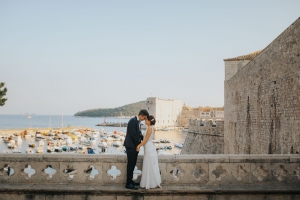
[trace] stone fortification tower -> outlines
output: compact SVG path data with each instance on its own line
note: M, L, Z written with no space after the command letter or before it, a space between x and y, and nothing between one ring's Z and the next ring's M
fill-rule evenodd
M257 52L247 55L229 59L225 59L224 104L224 153L229 154L284 154L300 152L300 49L300 18L299 18L261 52Z
M156 124L155 126L157 129L167 127L172 127L177 126L178 118L178 117L181 113L183 105L182 101L180 100L161 99L157 97L148 97L146 101L146 109L148 110L149 114L154 116L156 119Z
M257 56L262 50L260 50L246 55L240 56L233 58L224 59L225 65L225 81L229 80L230 79L241 69Z

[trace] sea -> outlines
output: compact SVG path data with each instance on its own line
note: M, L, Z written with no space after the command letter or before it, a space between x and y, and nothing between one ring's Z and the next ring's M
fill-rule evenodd
M33 128L37 130L43 128L60 129L64 127L85 127L93 129L103 130L109 133L113 133L115 131L120 131L126 133L126 127L96 126L106 121L107 124L112 123L121 123L128 122L130 118L102 117L97 118L91 117L77 117L70 115L4 115L0 115L0 133L6 130L25 130L29 128ZM182 131L172 130L167 131L155 131L154 139L157 140L163 139L167 139L171 140L171 143L160 143L159 145L171 146L171 149L166 149L166 154L180 154L181 149L174 146L174 143L184 143L187 133ZM123 154L125 150L123 146L118 147L114 147L110 142L108 144L107 154ZM24 138L21 144L18 144L17 148L23 153L25 153L28 146L28 142ZM102 137L98 136L95 143L93 147L96 154L100 154L101 152L100 147L99 149L98 144ZM0 153L7 152L8 148L6 142L5 144L1 138L0 141ZM47 153L47 145L45 145L44 153ZM142 147L140 154L144 153ZM67 151L62 153L68 153Z

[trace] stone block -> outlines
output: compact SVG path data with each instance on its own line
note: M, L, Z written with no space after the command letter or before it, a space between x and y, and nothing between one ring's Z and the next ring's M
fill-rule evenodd
M86 195L82 194L82 195L79 194L75 195L67 194L65 195L46 195L44 199L45 200L84 200L86 199Z
M250 176L250 183L253 184L266 183L264 182L276 183L276 179L275 178L272 174L272 165L269 163L251 163L250 167L251 171Z
M175 160L176 156L174 155L158 155L158 162L161 163L171 163L175 162Z
M167 180L167 174L168 176L167 171L167 164L165 163L159 163L159 167L161 178L162 184L165 184Z
M297 155L290 155L290 163L300 163L300 155L299 154Z
M45 167L46 163L42 162L37 162L29 161L27 162L21 162L20 165L20 171L18 174L19 179L19 183L25 184L32 183L42 183L46 181L46 180L42 175L41 173L42 171ZM31 174L33 173L27 173L27 170L24 169L29 169L33 172L35 173ZM56 177L53 181L56 182L54 181L58 182L57 181ZM57 173L59 173L58 170Z
M103 173L102 171L103 175L102 176L103 184L124 184L125 186L127 175L127 164L125 163L103 163ZM114 178L107 173L107 171L112 169L112 166L115 166L117 170L120 170L120 175Z
M112 195L111 196L107 196L103 195L104 196L98 195L88 195L87 200L116 200L116 196Z
M18 183L19 181L19 174L21 170L21 167L20 162L3 161L0 161L0 171L2 168L2 171L0 175L0 183ZM8 176L3 170L3 169L6 164L7 164L13 169L14 173L12 175Z
M250 164L246 163L209 163L209 183L207 184L218 185L222 185L235 184L235 185L243 183L247 183L249 182Z
M272 174L275 178L278 183L281 184L297 184L297 186L300 182L300 164L298 163L273 163L272 166L271 171L272 169Z
M172 200L181 200L185 199L192 200L208 200L213 199L208 195L200 195L202 194L198 195L189 195L191 194L183 196L179 195L174 196L176 195L174 195ZM213 200L215 200L214 198Z
M5 161L22 162L31 162L29 161L38 162L43 161L43 154L18 154L10 153L6 153L4 154L0 154L0 161Z
M198 164L192 163L167 163L166 176L166 184L186 184L199 183L203 183L207 182L208 178L208 165L203 163L196 163Z
M143 200L144 198L144 196L139 194L133 194L131 195L126 196L124 195L125 196L120 196L118 195L116 199L117 200L134 200L132 199L137 200Z
M101 175L101 165L99 162L98 164L85 162L60 162L60 169L59 173L60 183L68 184L73 183L86 183L87 181L87 177L85 174L84 170L88 168L88 165L92 164L97 166L95 166ZM101 177L96 177L96 180L101 180ZM65 170L71 171L67 173L66 173Z

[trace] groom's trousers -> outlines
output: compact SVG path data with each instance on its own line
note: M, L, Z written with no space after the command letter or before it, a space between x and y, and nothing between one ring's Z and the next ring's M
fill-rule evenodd
M126 184L129 184L133 182L132 177L133 179L133 172L136 165L138 154L140 152L135 151L137 150L132 148L126 147L127 161L127 180Z

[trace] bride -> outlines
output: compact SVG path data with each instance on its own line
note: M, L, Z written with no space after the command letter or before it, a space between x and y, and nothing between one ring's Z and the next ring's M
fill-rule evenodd
M140 183L140 187L143 188L147 189L160 187L161 181L160 173L158 163L156 148L153 143L152 140L153 140L154 130L153 125L155 125L155 120L154 116L150 115L148 119L145 120L145 124L149 126L148 127L144 136L144 140L136 147L136 151L139 152L140 148L140 147L144 145L144 155L142 171L142 175Z

